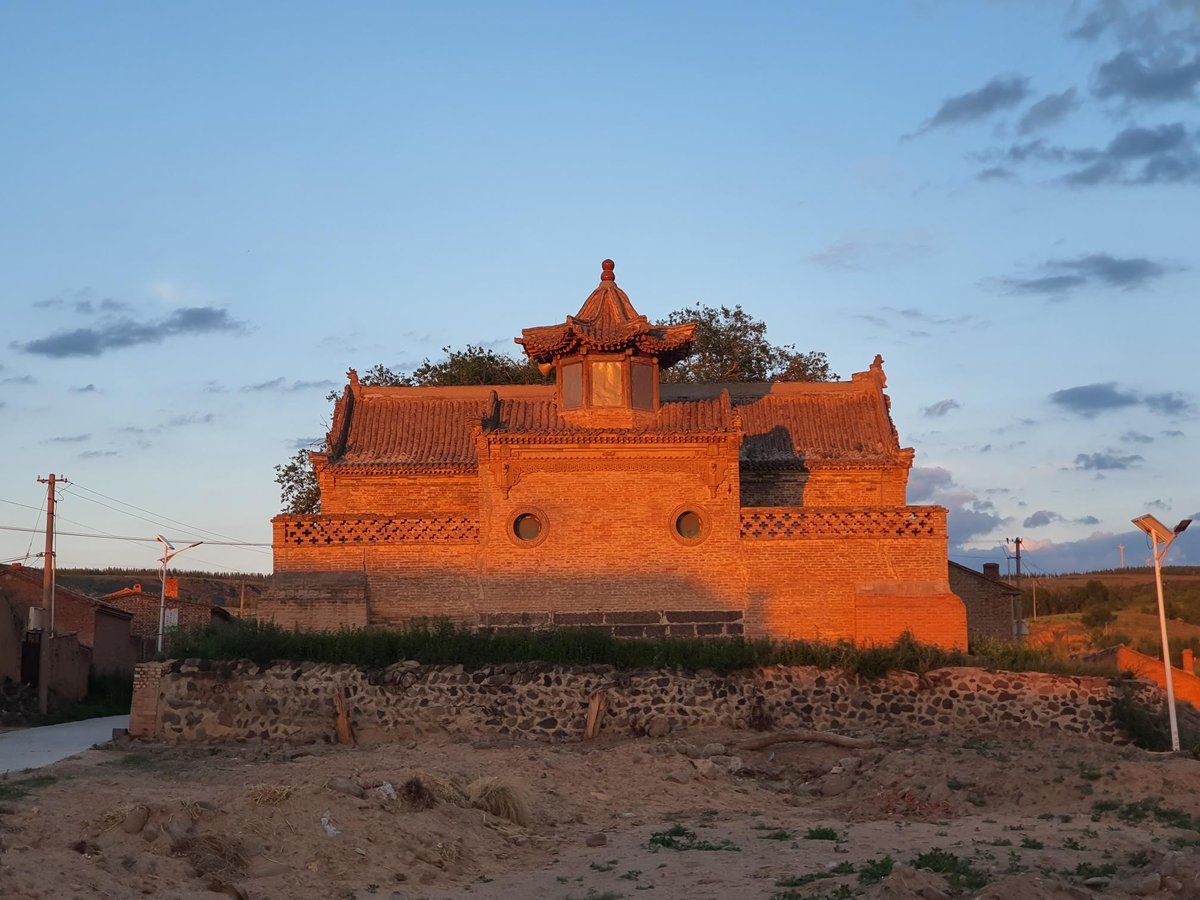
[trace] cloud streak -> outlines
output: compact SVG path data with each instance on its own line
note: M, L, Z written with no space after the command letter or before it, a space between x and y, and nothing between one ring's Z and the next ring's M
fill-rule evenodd
M935 128L968 124L983 120L998 112L1017 106L1030 94L1029 79L1019 76L1010 75L995 77L981 88L945 99L931 118L916 132L920 134Z
M961 408L962 404L958 401L952 398L948 398L937 402L921 409L922 415L929 417L942 417L955 409Z
M1143 288L1163 277L1173 269L1164 264L1145 257L1115 257L1106 253L1096 253L1073 258L1051 259L1040 264L1038 270L1041 274L1031 277L1009 277L1000 279L1000 285L1011 294L1037 294L1052 297L1060 297L1081 288L1098 286L1129 291Z
M112 350L147 344L159 343L169 338L214 333L239 334L245 331L244 324L231 318L227 310L208 306L177 309L164 319L141 323L125 317L107 321L96 326L56 332L48 336L25 342L13 342L12 347L26 353L52 358L95 357Z
M288 393L318 389L323 389L327 390L339 386L332 380L319 380L315 381L297 380L293 381L289 384L285 378L279 377L268 381L244 386L239 389L243 392L279 392Z
M1056 391L1049 395L1050 402L1064 410L1090 419L1100 414L1139 405L1156 414L1169 416L1190 414L1194 409L1194 404L1187 396L1179 392L1168 392L1145 395L1118 386L1115 381L1077 386Z
M1048 95L1031 106L1022 117L1017 126L1018 133L1024 135L1054 126L1063 120L1080 105L1074 87L1060 93Z

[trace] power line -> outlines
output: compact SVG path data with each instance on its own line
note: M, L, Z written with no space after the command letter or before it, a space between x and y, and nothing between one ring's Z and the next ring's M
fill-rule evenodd
M157 539L134 536L126 536L103 533L89 533L58 531L58 535L103 539L111 539L138 542L157 543ZM270 543L256 542L214 541L205 541L205 546L224 546L249 548L272 547ZM38 530L15 526L0 525L0 530L19 532L38 532ZM172 542L183 542L186 538L173 538Z
M132 514L116 508L77 493L70 496L88 501L124 515L132 517L156 526L162 528L167 527L161 522ZM236 541L226 543L218 541L205 541L205 543L212 545L219 545L224 544L228 546L239 546L252 552L261 553L267 552L259 548L267 545ZM101 529L79 522L73 522L82 527L88 528L108 534ZM207 560L211 564L215 565L217 564Z
M9 500L4 498L0 498L0 502L2 502L32 510L36 510L40 514L44 506L44 500L41 507L34 507L30 505Z
M138 506L109 496L77 483L72 483L77 487L87 492L127 507L146 513L159 519L182 527L191 529L199 534L209 535L237 542L238 539L230 535L206 529L162 515ZM161 524L161 522L152 522L152 524ZM82 499L91 499L84 496ZM206 543L213 543L207 540ZM127 515L133 514L123 513Z

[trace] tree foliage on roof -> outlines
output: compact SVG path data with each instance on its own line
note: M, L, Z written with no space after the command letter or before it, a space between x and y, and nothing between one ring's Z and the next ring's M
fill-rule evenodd
M658 324L674 325L697 322L693 351L689 357L662 371L662 381L670 383L703 383L837 380L824 353L816 351L800 352L792 345L773 345L766 337L766 324L737 306L710 307L699 304L672 312ZM378 363L359 378L364 386L412 386L417 387L554 383L553 375L545 376L531 363L479 345L468 344L462 351L444 347L445 358L436 362L426 358L411 372L397 371ZM282 512L296 514L319 514L320 492L306 449L300 449L285 463L275 466L275 481L280 487ZM326 399L336 400L340 392L331 392Z
M824 353L818 351L798 352L793 345L774 345L768 340L766 323L753 317L739 305L711 307L699 304L675 311L658 324L675 325L693 322L697 324L692 352L688 357L663 372L662 381L670 383L723 383L727 382L830 381L837 379Z

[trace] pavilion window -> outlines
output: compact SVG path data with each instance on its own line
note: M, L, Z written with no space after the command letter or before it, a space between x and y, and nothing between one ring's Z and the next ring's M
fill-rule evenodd
M604 361L596 360L591 363L592 406L601 407L618 407L624 405L623 374L623 363L616 361Z
M574 409L583 406L582 363L573 363L561 366L563 407L567 409Z
M655 371L652 365L641 363L633 363L631 367L631 405L635 408L653 410L654 406Z

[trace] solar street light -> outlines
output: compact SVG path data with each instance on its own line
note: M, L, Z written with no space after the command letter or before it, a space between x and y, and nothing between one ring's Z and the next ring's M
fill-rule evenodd
M1148 535L1152 542L1165 677L1165 683L1171 735L1172 751L1180 751L1180 742L1173 686L1172 666L1170 661L1167 628L1161 574L1161 563L1170 545L1191 523L1190 519L1181 520L1174 529L1170 529L1153 515L1147 514L1132 520L1133 524Z

